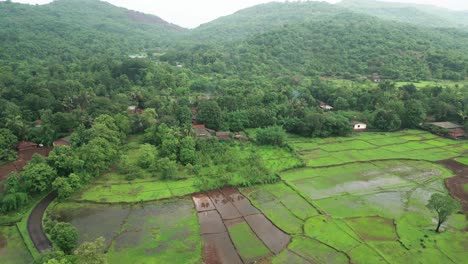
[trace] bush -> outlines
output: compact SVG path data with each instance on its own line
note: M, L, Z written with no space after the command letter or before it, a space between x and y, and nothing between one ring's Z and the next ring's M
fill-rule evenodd
M256 143L260 144L261 145L272 145L283 146L284 142L286 138L286 134L283 128L278 126L272 126L274 127L270 127L262 129L258 129L256 133L256 140L255 138Z
M61 250L70 255L76 247L78 242L78 237L79 237L77 229L72 225L68 223L58 222L52 229L50 233L51 238L54 244L58 246L60 250Z

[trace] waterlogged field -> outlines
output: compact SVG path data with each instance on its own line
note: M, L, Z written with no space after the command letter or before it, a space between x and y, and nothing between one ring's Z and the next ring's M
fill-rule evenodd
M81 203L60 203L53 208L49 208L48 213L57 217L62 221L70 222L79 229L80 237L80 242L91 241L101 236L105 238L108 249L107 255L109 263L201 263L201 240L196 211L190 198L165 201L128 206L112 205L101 205Z
M23 263L32 263L33 261L32 257L23 241L19 232L16 226L0 226L0 263L10 264Z
M387 133L359 133L351 137L316 139L312 139L295 136L290 136L287 142L297 153L307 166L314 167L335 165L361 161L362 162L374 160L411 159L420 160L435 161L458 157L468 151L468 146L465 142L442 138L424 131L414 130L406 130L406 131Z
M433 231L436 224L435 215L426 208L427 201L434 192L448 193L442 180L453 176L452 172L439 165L424 161L394 161L388 160L318 168L303 168L285 171L279 174L285 182L272 185L243 189L243 193L279 227L294 236L287 249L272 259L273 263L353 263L464 263L468 257L468 233L464 231L468 226L468 222L463 214L453 214L443 226L444 232L438 235Z

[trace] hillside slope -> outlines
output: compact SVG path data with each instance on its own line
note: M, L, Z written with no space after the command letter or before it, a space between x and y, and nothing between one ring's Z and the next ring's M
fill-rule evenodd
M26 5L7 2L0 2L0 45L0 59L7 60L59 57L65 60L69 60L77 56L90 56L101 53L116 54L132 52L140 52L146 49L156 48L167 43L172 35L184 29L164 21L158 17L144 14L117 7L102 1L84 0L58 0L46 5Z
M463 79L466 75L468 60L468 32L456 29L443 29L417 26L399 22L389 21L358 13L326 3L304 2L300 3L273 3L261 5L240 11L230 16L213 21L191 32L192 36L185 42L189 45L167 53L162 59L173 62L181 62L201 72L212 72L232 74L242 73L246 78L250 75L271 75L292 74L338 76L347 78L378 73L387 78L396 79Z
M385 2L373 0L343 0L336 5L356 12L366 14L384 19L398 21L426 27L451 27L468 28L468 11L457 11L425 5L405 3Z

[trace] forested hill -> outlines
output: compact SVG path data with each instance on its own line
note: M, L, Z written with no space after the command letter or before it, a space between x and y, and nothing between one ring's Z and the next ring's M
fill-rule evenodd
M105 53L113 55L124 53L135 53L150 49L155 49L168 43L171 36L184 29L164 21L158 17L144 14L117 7L102 1L88 0L57 0L47 5L27 5L8 2L0 2L0 60L27 60L35 58L60 59L64 61L68 61L78 57L87 57Z
M336 5L360 13L366 14L384 19L399 21L426 27L441 27L445 28L450 27L459 27L468 29L468 11L456 11L427 5L423 5L404 3L385 2L373 0L343 0Z
M202 25L190 32L190 40L198 40L215 42L227 42L241 39L254 34L265 33L278 28L288 25L325 19L346 11L346 10L324 2L305 2L283 3L271 2L273 3L262 4L241 10L231 15L223 17Z
M182 62L196 71L205 72L215 72L225 74L242 74L245 79L251 76L293 74L312 76L321 75L350 78L378 73L389 79L413 80L430 79L463 79L467 75L468 55L468 31L453 28L443 29L417 26L405 23L384 20L363 14L356 13L327 3L307 2L273 3L261 5L240 11L230 16L216 20L191 32L192 37L187 40L188 47L178 48L166 54L163 59L173 63ZM201 41L206 45L197 45Z

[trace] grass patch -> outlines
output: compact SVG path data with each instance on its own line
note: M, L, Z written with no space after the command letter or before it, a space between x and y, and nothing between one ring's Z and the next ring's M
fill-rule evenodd
M250 227L246 222L241 222L228 227L228 231L233 242L237 250L241 256L245 260L251 260L256 259L267 256L270 252L266 246L260 241Z
M362 239L366 241L395 241L398 239L392 219L383 218L379 217L361 217L359 218L350 218L345 221L351 226L351 227L359 236Z
M342 251L346 252L359 245L361 242L358 236L348 227L341 220L337 220L327 216L318 216L310 219L306 222L304 227L306 235L310 237L318 240L324 243Z
M4 264L28 263L32 263L33 259L20 234L16 226L0 226L0 262Z
M328 246L313 239L306 237L294 237L288 248L292 251L302 256L308 260L312 263L334 263L338 264L343 263L349 263L349 261L345 254L339 252Z
M457 161L466 165L468 165L468 157L462 157L460 158L456 158L456 162Z
M99 184L91 185L80 193L74 200L89 201L104 202L113 203L124 202L128 203L146 201L150 201L175 197L190 194L199 191L198 189L194 187L194 179L186 179L188 180L172 181L146 181L124 182L117 184Z

